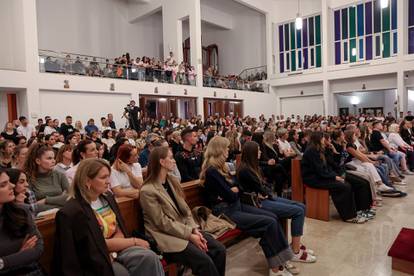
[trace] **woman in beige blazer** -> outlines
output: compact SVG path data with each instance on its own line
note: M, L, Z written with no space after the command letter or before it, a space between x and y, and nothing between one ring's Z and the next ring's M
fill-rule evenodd
M153 150L150 155L150 161L148 167L148 177L145 181L140 193L140 201L143 211L146 232L155 239L159 248L164 254L164 256L168 261L180 263L191 268L194 275L206 276L225 275L226 251L225 247L211 236L198 230L198 226L194 221L189 208L184 198L184 195L179 183L175 177L168 174L175 169L175 162L171 150L167 147L158 147Z

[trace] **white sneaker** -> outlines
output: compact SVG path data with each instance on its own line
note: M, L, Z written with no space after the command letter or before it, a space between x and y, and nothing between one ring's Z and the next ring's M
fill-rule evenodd
M316 257L307 253L306 251L300 250L298 254L295 254L294 252L294 257L290 260L293 262L313 263L316 262Z
M282 270L277 271L279 272L274 272L271 268L269 271L269 276L294 276L285 268Z
M407 183L404 181L400 181L402 182L393 182L394 185L405 186L407 186Z
M394 189L392 188L387 186L383 183L382 183L378 185L377 186L377 190L381 192L390 191Z
M356 217L346 220L346 222L351 223L358 224L362 224L368 221L367 220L367 219L361 216L356 216Z
M407 175L413 175L414 173L408 170L404 170L406 171L402 171L402 174Z
M298 275L300 272L299 268L298 268L289 261L287 261L284 266L286 270L287 269L292 275Z

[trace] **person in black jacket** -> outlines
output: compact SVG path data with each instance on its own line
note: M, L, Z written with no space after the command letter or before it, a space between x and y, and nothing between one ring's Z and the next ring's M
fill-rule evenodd
M43 240L29 211L26 207L15 202L16 198L13 189L15 185L11 183L8 175L5 170L0 168L0 256L0 275L24 275L41 276L43 274L38 262L43 252Z
M97 275L102 276L111 275L164 275L164 271L157 255L149 249L149 243L143 240L129 237L116 202L111 194L105 194L109 186L110 166L104 159L86 159L80 163L73 181L70 199L67 203L57 214L55 220L56 227L54 248L52 264L52 275Z
M291 169L291 157L283 158L279 154L279 149L277 145L274 132L267 130L264 134L262 144L260 144L262 153L260 159L260 165L263 171L264 175L267 179L269 183L273 183L274 189L279 196L281 196L283 189L289 186L289 172Z
M405 120L401 122L400 127L400 135L401 137L407 144L412 145L414 144L414 138L412 130L412 122L410 121Z
M324 134L318 131L311 134L309 144L304 154L301 164L303 183L313 188L320 189L328 189L335 206L340 216L344 221L354 223L365 223L367 219L357 214L353 188L345 179L337 174L329 165L326 160L324 146Z
M72 117L68 115L67 117L66 115L66 122L62 123L60 127L60 133L64 135L65 138L69 135L73 133L74 132L74 128L72 124Z
M197 140L198 142L197 132L195 129L187 128L181 132L181 136L183 143L181 150L176 153L174 157L181 175L181 181L186 182L200 178L199 176L202 164L202 151L196 148Z
M269 276L292 276L285 267L288 261L293 258L293 254L278 222L278 217L274 213L252 206L241 203L239 197L239 188L233 184L226 162L228 155L228 147L230 143L226 138L219 136L215 136L209 143L205 152L205 158L200 176L200 178L205 188L205 192L207 199L207 204L212 210L214 215L218 216L224 214L237 224L237 228L256 238L260 238L260 244L267 260L270 271Z
M251 141L245 143L242 150L241 163L237 171L237 178L240 186L243 192L254 193L258 196L261 201L261 208L277 215L278 217L291 219L292 249L295 255L292 261L312 263L316 261L316 257L313 256L313 251L305 248L307 247L301 245L301 236L303 236L303 229L305 217L305 205L302 203L275 196L267 186L262 177L262 173L259 166L259 158L261 154L258 143Z

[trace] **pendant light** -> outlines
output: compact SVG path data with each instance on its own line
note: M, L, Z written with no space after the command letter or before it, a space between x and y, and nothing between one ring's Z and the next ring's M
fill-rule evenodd
M301 30L303 26L303 20L301 16L300 15L300 0L298 0L297 3L298 3L298 7L295 21L295 25L297 30Z

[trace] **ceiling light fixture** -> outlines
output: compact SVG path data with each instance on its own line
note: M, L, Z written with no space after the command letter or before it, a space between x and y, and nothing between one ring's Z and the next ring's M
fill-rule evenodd
M303 26L303 20L301 16L300 15L300 0L298 0L297 3L298 3L298 7L295 21L295 26L297 30L301 30Z

